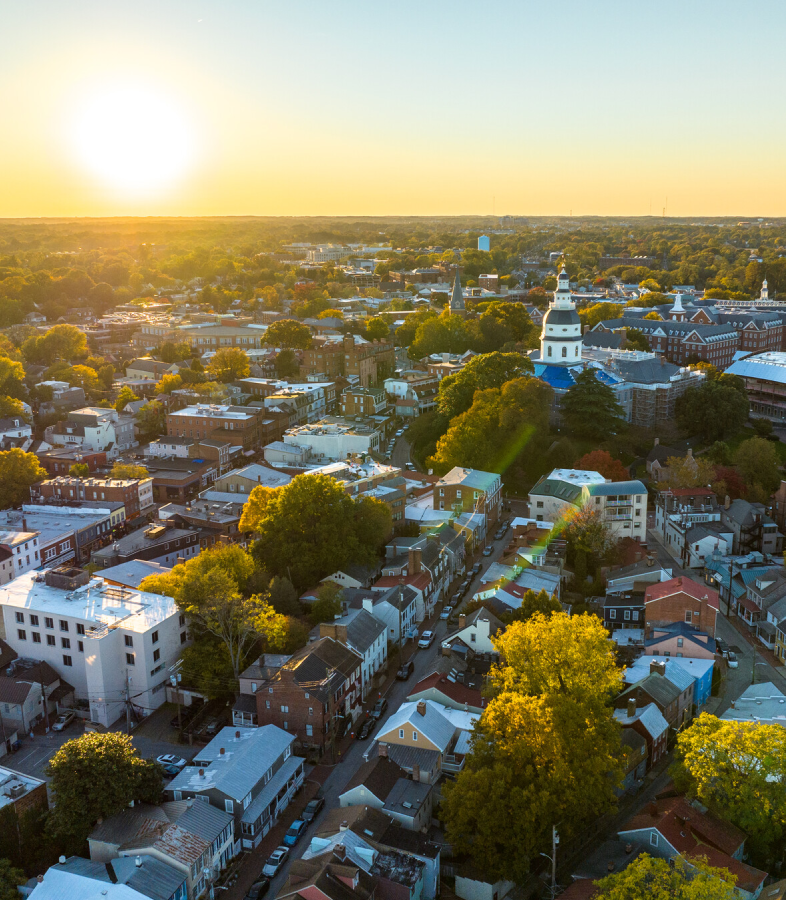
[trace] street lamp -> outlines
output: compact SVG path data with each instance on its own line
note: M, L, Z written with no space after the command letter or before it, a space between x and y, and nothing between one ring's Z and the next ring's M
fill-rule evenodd
M559 837L556 826L552 826L552 854L550 857L548 854L541 852L540 855L548 859L551 863L551 894L553 898L556 894L556 853L560 838Z

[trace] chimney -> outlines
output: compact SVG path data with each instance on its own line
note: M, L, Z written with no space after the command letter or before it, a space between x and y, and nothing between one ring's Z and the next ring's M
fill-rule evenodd
M412 773L412 778L413 782L420 782L420 768L419 764L413 764Z
M654 565L655 559L654 561L654 556L650 554L650 555L647 556L647 566L649 567L653 567Z
M627 702L627 717L632 718L635 716L637 707L635 698L629 698Z
M421 573L422 550L413 548L409 549L408 572L411 575L416 575Z
M388 758L388 749L387 744L379 742L378 745L378 756L382 758Z
M427 708L425 701L419 701L417 705L417 710L418 714L425 717Z
M650 674L657 674L665 676L666 670L666 665L665 661L663 661L652 659L650 663Z
M346 857L346 847L342 844L337 844L334 849L334 854L336 858L340 861L344 861Z
M204 769L199 768L198 774L200 778L204 778L205 774Z
M730 507L731 503L728 493L725 497L724 503L724 507L727 511Z
M464 628L466 623L466 618L465 614L460 614L459 619L459 626L460 628Z
M687 452L686 453L686 460L692 460L693 458L693 453L692 448L688 448Z
M135 866L139 869L142 865L142 860L140 856L137 856L135 860Z
M584 329L584 334L588 334L591 330L591 326L589 324L585 324Z
M66 863L66 858L64 855L60 855L58 860L61 865Z
M221 756L225 755L225 748L221 747L220 750L220 754Z
M659 446L659 439L657 436L654 440L654 446Z
M237 731L236 730L235 735L236 740L240 740L241 735L240 732L241 731Z

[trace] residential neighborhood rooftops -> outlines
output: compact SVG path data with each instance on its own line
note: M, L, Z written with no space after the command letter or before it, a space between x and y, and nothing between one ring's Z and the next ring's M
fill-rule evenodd
M759 722L786 726L786 696L770 681L749 686L733 704L721 714L720 718L729 721L752 722Z
M478 490L486 491L491 489L500 479L499 474L486 472L480 470L455 467L439 479L436 485L442 485L455 484Z
M710 607L717 611L719 607L718 600L718 592L687 577L681 576L670 580L648 586L645 595L645 604L682 592L698 600L705 599Z
M399 779L406 777L406 773L404 769L388 757L376 756L360 766L345 787L343 794L357 787L363 786L375 797L380 800L385 801Z
M616 709L613 714L615 719L624 727L633 725L638 720L653 740L659 738L668 728L668 724L654 703L650 703L645 707L636 709L633 715L629 716L626 709Z

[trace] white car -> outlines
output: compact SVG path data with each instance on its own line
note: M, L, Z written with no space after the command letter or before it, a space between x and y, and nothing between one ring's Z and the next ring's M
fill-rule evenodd
M262 874L268 877L272 877L276 875L278 871L286 860L289 854L289 848L285 846L279 846L270 856L263 868Z
M157 762L164 766L168 765L175 766L182 769L187 765L187 761L184 759L172 754L166 754L157 757Z
M67 712L60 715L55 722L52 727L53 730L58 732L62 731L74 721L75 717L74 712Z
M729 650L727 658L727 663L730 668L738 668L738 660L735 653Z
M420 638L417 645L421 648L429 648L435 637L435 633L431 631L424 631Z

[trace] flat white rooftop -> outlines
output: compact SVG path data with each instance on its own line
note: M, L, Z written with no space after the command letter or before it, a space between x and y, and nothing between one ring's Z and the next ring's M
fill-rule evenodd
M224 418L242 420L254 418L254 414L243 411L233 407L221 405L198 405L185 407L179 410L168 413L168 415L182 417L204 417L208 416L220 418Z
M554 480L559 480L582 485L585 484L602 484L607 481L600 473L586 470L562 469L555 469L549 474L548 478Z
M108 584L100 577L92 578L89 583L72 591L68 591L47 585L41 572L28 572L15 579L0 591L0 605L24 609L47 615L68 617L79 620L101 632L108 627L117 627L143 634L178 611L174 598ZM91 637L89 626L86 637Z

